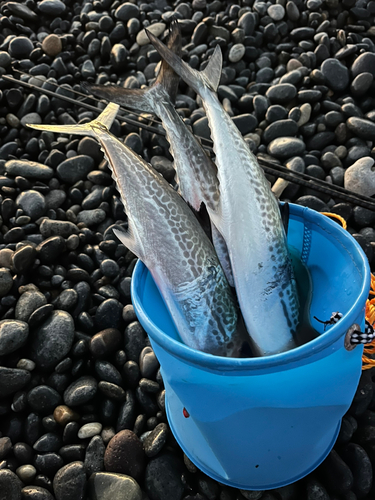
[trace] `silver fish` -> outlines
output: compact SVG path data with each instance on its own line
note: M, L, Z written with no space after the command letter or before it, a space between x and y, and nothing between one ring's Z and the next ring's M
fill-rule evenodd
M155 83L151 88L143 89L128 89L114 85L83 84L84 88L95 95L128 108L154 114L160 118L170 145L170 152L173 157L180 192L182 196L194 210L198 212L203 201L214 208L218 199L219 185L216 173L217 167L208 156L199 142L183 121L173 105L177 92L179 77L167 63L163 61ZM234 282L228 252L225 241L215 226L211 223L211 230L213 243L223 269L230 285L234 288ZM167 44L177 54L181 53L181 33L177 22L173 22L170 36Z
M217 46L205 70L199 72L190 67L148 31L149 38L162 57L201 98L206 112L214 145L220 190L220 195L215 207L207 205L210 217L226 241L229 253L237 295L246 326L254 344L255 349L259 355L269 355L286 351L296 346L294 338L299 320L299 304L296 284L278 204L256 159L249 149L241 134L218 100L216 93L220 78L222 61L221 49Z
M191 347L213 354L224 356L237 356L242 344L241 334L237 332L237 310L232 293L211 243L191 211L179 194L146 162L108 131L119 109L118 105L110 103L98 118L87 124L59 126L47 125L29 125L31 128L61 133L91 136L98 140L107 160L128 216L128 229L127 233L116 231L116 236L136 255L143 261L150 271L169 310L182 340Z

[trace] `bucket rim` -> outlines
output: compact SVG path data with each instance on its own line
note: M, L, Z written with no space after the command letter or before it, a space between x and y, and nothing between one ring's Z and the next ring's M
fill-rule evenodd
M206 371L223 372L258 370L268 369L298 362L304 360L308 363L310 358L331 346L340 339L354 322L358 315L358 303L365 303L370 289L370 270L367 258L359 244L351 235L338 224L328 217L314 210L295 204L290 203L290 217L298 217L312 224L329 229L331 233L335 233L345 239L345 247L349 253L359 255L360 269L363 273L363 281L360 293L352 306L338 323L334 325L326 332L309 342L288 351L263 357L237 358L222 357L196 350L168 336L149 318L145 311L138 292L138 288L149 272L147 268L139 259L134 269L131 285L131 299L139 320L151 339L171 355Z

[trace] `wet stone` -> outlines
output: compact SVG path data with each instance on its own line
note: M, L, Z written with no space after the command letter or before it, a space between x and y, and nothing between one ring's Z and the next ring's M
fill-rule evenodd
M29 332L29 328L26 322L9 319L4 320L0 321L0 356L6 355L11 353L15 351L21 347L26 343L28 336ZM0 281L1 279L1 268L0 270Z
M31 485L33 486L27 486L23 488L22 489L22 500L54 500L54 498L50 491L43 487L39 486Z
M109 472L100 472L98 471L90 476L89 485L90 498L93 500L142 500L143 496L140 488L138 484L134 479L127 475Z
M357 57L353 63L351 69L352 74L354 78L363 73L371 73L375 78L375 54L371 52L365 52Z
M94 358L100 358L105 357L109 354L117 350L120 345L122 340L122 336L119 330L113 328L109 328L101 331L93 336L90 342L90 350Z
M99 422L89 422L91 423L84 424L80 429L78 432L78 438L80 439L84 439L91 438L101 433L102 429L102 424Z
M77 226L73 223L68 221L61 221L53 220L45 218L40 225L40 231L44 238L47 238L51 236L60 236L64 238L68 238L71 234L78 234L79 231Z
M168 426L164 423L160 423L150 433L145 440L143 444L145 452L148 457L153 457L157 455L161 450L165 444L168 436Z
M11 471L3 468L0 472L0 488L1 494L4 500L21 500L21 490L23 485L22 483L15 473Z
M100 380L102 380L119 385L123 384L122 383L122 379L121 375L117 369L108 361L99 360L95 362L95 370Z
M44 414L48 414L53 412L56 406L58 406L61 401L61 397L59 393L54 389L46 385L39 385L30 390L27 396L28 403L31 409L36 412Z
M53 480L53 489L55 494L56 500L83 500L85 496L86 486L87 481L86 478L86 474L83 463L79 461L75 461L68 464L61 468L56 474Z
M36 363L39 368L45 370L49 370L55 367L68 353L72 347L74 335L74 322L72 317L67 311L57 310L52 313L50 317L35 330L31 346L31 357Z
M145 485L146 491L153 500L181 500L184 489L184 486L181 479L182 465L176 458L175 456L168 453L151 459L146 468L145 477Z
M14 252L12 259L12 267L14 271L18 274L22 274L26 272L31 268L35 261L36 256L36 252L35 248L31 245L25 245Z
M93 169L94 165L94 160L90 156L84 155L78 155L80 156L75 156L64 161L57 167L57 173L59 177L63 182L67 182L69 184L73 184L80 180L85 179L88 173Z
M358 75L352 82L350 87L351 91L354 96L361 96L365 94L370 88L372 84L373 80L373 76L370 72L366 72Z
M356 494L358 498L363 498L368 495L371 489L373 480L373 474L371 462L365 450L357 444L353 443L349 443L342 451L341 455L353 474L353 484L352 491Z
M369 120L362 118L352 116L347 120L346 124L349 130L359 137L366 140L375 140L375 123Z
M52 178L54 173L53 169L42 164L33 161L25 160L10 160L5 163L5 169L9 175L14 176L22 176L31 179L42 180L40 181L48 180Z
M50 432L43 435L34 443L33 448L36 451L41 453L50 452L57 452L61 448L62 444L61 438L55 433Z
M325 78L327 84L332 90L337 91L342 91L348 86L349 82L349 70L341 62L336 59L332 58L328 58L322 63L321 70Z
M70 422L75 421L79 419L79 414L67 406L65 405L58 405L54 410L53 414L54 418L58 424L59 423L61 426L64 426Z
M280 120L269 125L265 130L263 135L263 139L268 143L275 139L279 137L294 136L298 132L298 127L297 123L293 120L288 119L286 120Z
M6 457L11 450L12 448L12 442L10 438L8 437L1 437L0 440L0 462L6 458Z
M142 476L145 465L145 457L142 444L138 437L131 430L122 430L115 435L110 441L107 446L104 457L104 464L106 471L120 473L128 475L139 481Z
M104 468L104 460L105 446L102 437L98 435L93 436L88 445L85 452L84 465L85 469L89 478L91 474L102 471Z
M112 328L116 329L120 328L122 317L122 310L123 306L118 300L114 299L107 299L100 304L97 309L95 315L95 321L97 328L101 329L105 329Z
M117 19L124 22L130 20L130 19L139 17L139 7L129 2L125 2L116 9L115 14L114 14Z
M31 376L29 371L21 369L9 368L0 366L0 397L4 397L14 393L25 387L29 383Z
M66 244L64 239L59 236L51 236L38 245L37 250L40 260L45 264L51 264L55 262L56 258L64 252L66 248Z
M64 403L68 406L78 406L86 403L92 399L95 395L97 391L97 381L93 377L89 376L83 376L74 382L65 390L64 395Z
M39 454L35 455L33 463L36 468L39 472L48 476L53 477L56 472L62 467L64 463L62 458L56 453L52 452L52 453Z
M319 469L322 474L326 487L338 494L343 494L353 488L353 475L349 468L335 450L332 450L326 459L322 464Z
M266 97L268 97L272 103L276 103L281 104L287 103L293 99L297 94L297 90L294 85L287 83L283 83L285 84L280 84L272 86L268 89L266 93Z
M1 269L0 267L0 297L5 297L11 289L13 285L13 279L11 274L7 268L2 267ZM1 336L1 330L0 332L0 338ZM0 353L1 351L1 345L0 347Z
M24 36L19 36L14 38L10 41L8 51L9 49L9 54L13 57L17 59L22 59L27 58L30 54L34 47L32 41L28 38Z
M108 382L104 381L100 381L98 385L98 388L101 393L108 398L112 400L121 402L124 401L125 397L125 391L119 386L115 384Z
M16 203L24 212L27 215L33 220L40 218L45 212L46 207L45 200L43 195L37 191L33 190L29 190L21 193L16 199Z
M135 321L127 326L124 333L125 342L124 347L125 347L125 351L129 360L138 362L140 354L145 346L146 334L139 322Z
M88 227L94 226L104 221L106 217L106 214L104 210L97 208L99 209L87 210L83 210L78 214L77 218L77 222L82 222Z
M156 357L152 348L147 346L141 352L139 359L139 365L142 376L146 378L151 378L151 376L155 374L159 366L159 363Z
M305 148L305 144L301 139L290 137L281 137L273 140L268 146L268 150L269 154L274 156L277 158L285 159L300 155L304 152Z

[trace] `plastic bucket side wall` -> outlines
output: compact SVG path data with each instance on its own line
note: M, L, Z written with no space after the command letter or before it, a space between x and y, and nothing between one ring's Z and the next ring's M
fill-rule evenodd
M156 307L163 317L163 322L157 321L168 334L164 334L151 322L143 309L142 300L148 305L155 293L149 273L137 266L134 276L132 293L135 307L141 323L150 335L151 343L160 362L166 387L166 402L169 421L173 432L187 455L204 471L216 479L236 487L255 489L273 488L291 482L308 473L320 463L333 446L341 418L350 405L360 377L362 346L349 353L343 347L343 338L347 328L354 322L363 323L366 289L369 284L369 274L366 260L357 244L347 240L349 251L344 243L349 236L325 218L300 208L293 208L293 224L289 237L291 244L301 252L309 266L316 267L315 277L322 287L314 292L312 310L327 315L344 303L349 313L324 336L332 338L329 343L317 339L309 344L309 351L304 346L284 354L261 359L233 360L198 353L171 340L178 339L170 319L166 318L160 301ZM333 279L331 284L332 273L342 274L343 265L350 265L352 272L347 272L339 284ZM327 270L322 274L318 264L328 255ZM344 291L344 300L337 300L341 284ZM181 412L185 406L191 416L187 420ZM324 255L324 244L331 248ZM209 361L210 367L205 366L204 361ZM230 366L227 372L224 365Z

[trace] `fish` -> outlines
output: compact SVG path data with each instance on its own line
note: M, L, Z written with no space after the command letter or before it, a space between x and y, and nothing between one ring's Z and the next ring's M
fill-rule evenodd
M260 166L244 140L242 135L218 99L216 92L221 77L222 55L220 47L216 47L205 69L200 72L192 68L147 30L148 38L161 56L188 85L200 96L207 116L213 142L219 187L219 196L214 205L206 204L209 216L225 240L228 249L235 287L241 311L256 354L260 356L274 355L298 347L295 338L299 321L299 302L296 283L278 203Z
M149 270L171 315L182 341L192 348L219 356L237 357L243 344L241 329L237 329L238 309L231 289L227 281L212 244L184 200L163 177L138 155L108 131L119 110L118 104L110 103L98 118L86 124L68 125L27 125L34 129L62 133L89 136L97 139L106 158L122 200L128 217L128 232L114 231L119 240L141 260Z
M180 193L185 200L196 212L200 211L202 203L214 205L217 200L219 186L216 166L207 154L200 143L184 122L173 105L176 97L180 78L166 62L162 61L161 67L153 86L145 89L129 89L118 86L85 83L81 85L89 92L98 97L128 108L157 115L161 121L166 134L177 175L177 182ZM211 223L211 237L220 262L230 285L234 288L234 282L230 264L229 256L225 241L215 225ZM168 46L177 54L181 54L181 33L177 20L171 23L171 30L168 42Z

